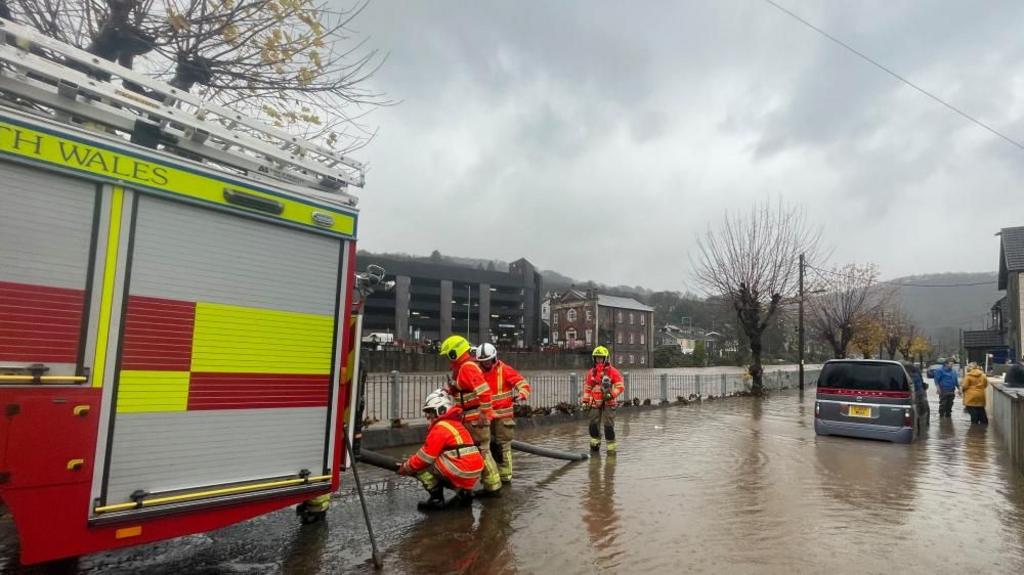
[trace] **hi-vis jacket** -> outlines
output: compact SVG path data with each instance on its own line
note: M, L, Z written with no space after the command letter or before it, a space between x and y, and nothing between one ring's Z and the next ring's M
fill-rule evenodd
M494 417L491 391L477 362L466 352L459 359L452 362L452 381L449 385L449 391L464 414L464 422L473 423L484 416L488 421Z
M582 403L596 407L602 406L617 407L617 397L625 391L622 374L607 362L588 371L584 384ZM604 399L605 390L603 386L603 379L606 374L611 379L608 391L611 395L611 399L607 400Z
M463 412L458 406L454 406L444 415L431 422L424 445L404 464L414 474L426 470L432 465L455 489L473 489L484 467L484 460L468 431L461 422Z
M531 392L531 387L527 380L513 368L509 365L499 360L490 370L482 372L491 392L495 419L508 419L514 416L513 406L515 399L526 400Z

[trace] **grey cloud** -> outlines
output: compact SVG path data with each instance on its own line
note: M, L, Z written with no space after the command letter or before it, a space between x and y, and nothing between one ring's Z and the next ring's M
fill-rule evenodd
M1024 155L757 0L645 3L579 2L389 2L375 0L356 23L374 46L390 52L389 62L371 82L403 103L374 113L381 137L360 154L375 166L362 199L364 248L425 253L435 248L448 253L508 259L526 256L538 265L585 279L683 290L688 284L688 254L695 236L728 210L770 193L806 207L811 218L822 223L839 259L878 262L887 276L934 271L991 269L994 265L992 231L1001 226L1022 224L1019 188ZM1007 132L1024 138L1024 80L1018 70L1024 48L1019 32L1024 10L1019 2L972 3L927 1L842 3L822 1L784 4L896 70Z

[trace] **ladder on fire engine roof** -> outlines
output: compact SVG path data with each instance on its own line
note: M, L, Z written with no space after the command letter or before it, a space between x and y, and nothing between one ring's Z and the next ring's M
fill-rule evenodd
M37 114L45 109L52 118L84 127L97 123L105 134L114 131L131 136L132 141L156 148L158 142L164 151L228 168L257 177L269 178L325 191L342 193L352 206L357 199L342 191L347 186L362 187L364 183L364 165L332 150L176 88L168 84L43 35L33 29L0 18L0 91ZM121 84L134 84L142 88L144 94L126 88Z

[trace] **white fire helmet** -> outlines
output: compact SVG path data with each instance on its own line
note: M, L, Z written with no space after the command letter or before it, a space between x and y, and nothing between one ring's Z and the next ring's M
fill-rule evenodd
M497 360L497 355L498 355L496 347L490 343L482 343L476 347L476 352L475 356L478 361L492 361Z
M453 398L443 389L437 389L429 394L425 399L422 410L425 412L433 411L438 416L443 416L454 404Z

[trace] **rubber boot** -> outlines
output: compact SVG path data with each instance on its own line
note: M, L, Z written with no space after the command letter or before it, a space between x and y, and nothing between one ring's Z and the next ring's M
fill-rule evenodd
M418 510L423 511L435 511L445 509L445 502L443 494L443 487L439 485L433 489L428 491L429 497L427 500L419 502L417 505Z
M512 482L512 453L511 442L502 445L502 457L499 466L499 472L501 483L506 484Z
M614 455L617 451L617 444L615 440L607 442L606 449L607 454Z
M471 490L459 489L456 494L446 505L450 508L466 508L471 506L473 497L473 494Z
M482 473L481 481L484 491L491 492L495 492L500 491L502 484L498 467L489 451L484 453L484 469Z

